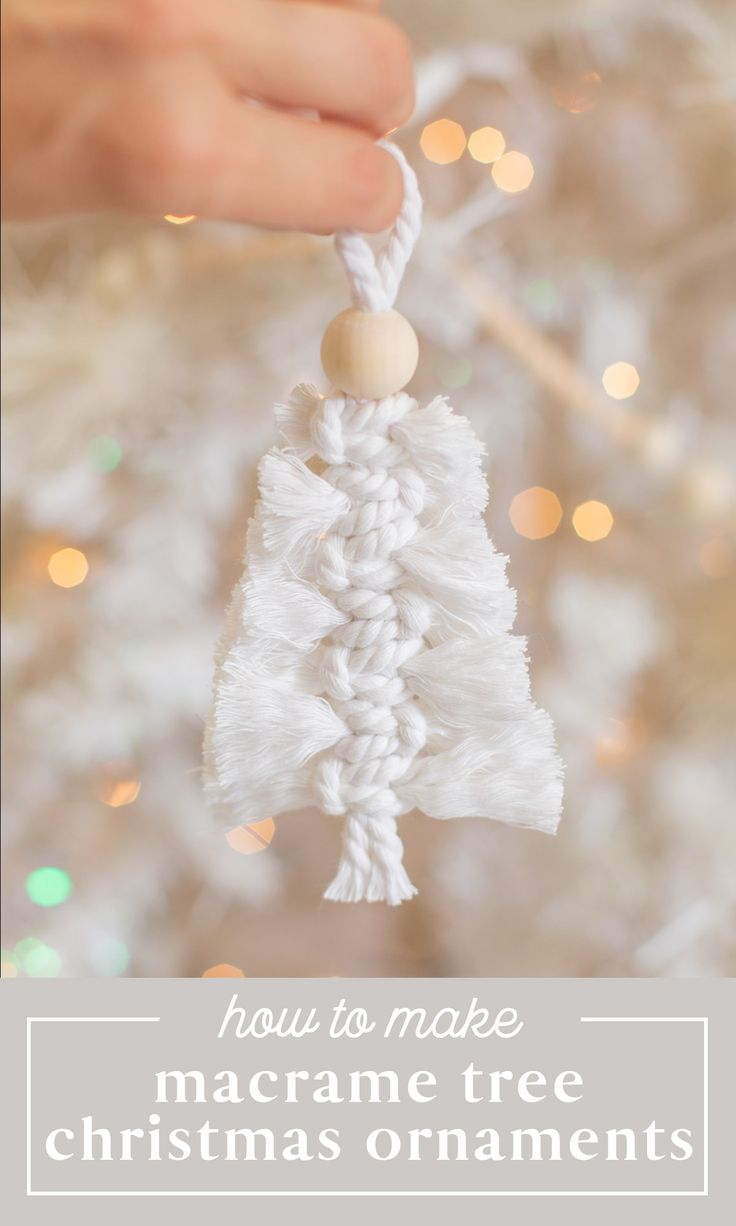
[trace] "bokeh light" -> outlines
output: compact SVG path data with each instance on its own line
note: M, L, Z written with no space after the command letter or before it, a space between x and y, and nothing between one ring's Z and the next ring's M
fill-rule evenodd
M684 482L684 487L688 503L698 516L702 516L729 513L736 500L736 486L731 468L726 464L722 465L708 461L695 461L690 467Z
M104 804L114 808L123 807L133 803L138 797L141 787L141 781L134 777L126 777L124 778L110 778L103 781L98 790L98 797Z
M72 588L82 583L88 574L88 563L84 553L74 548L67 547L55 552L48 561L48 573L53 583L63 588Z
M18 966L23 967L26 958L30 952L39 947L42 943L38 938L32 937L27 937L16 943L13 952L13 956Z
M607 730L596 739L594 747L596 764L603 768L620 768L637 756L644 747L648 738L648 730L643 721L635 717L627 717L622 719L611 719Z
M470 382L473 372L473 367L469 358L463 355L456 355L443 361L439 369L439 380L447 390L456 390L466 386Z
M255 854L264 850L270 845L275 833L275 823L271 817L247 826L243 826L230 830L226 836L226 840L231 849L241 854Z
M581 114L591 110L597 105L600 88L602 81L601 75L595 69L587 72L569 85L563 84L553 90L553 97L558 106L572 114Z
M560 294L554 281L550 278L541 276L533 279L524 288L524 301L529 310L537 317L546 321L553 317L560 308Z
M119 464L122 457L122 449L118 440L109 435L100 435L91 442L89 448L89 455L95 467L104 472L112 472Z
M166 214L163 219L171 224L179 226L188 224L196 220L196 215L182 215Z
M442 165L457 161L462 155L466 146L466 138L465 133L461 125L455 121L446 118L442 118L427 125L423 130L420 140L420 148L427 159L434 163Z
M23 967L26 974L31 977L50 978L58 976L62 967L62 961L58 951L40 941L27 955L24 960Z
M206 978L234 978L245 977L244 972L239 968L230 964L224 963L212 966L203 972L201 977Z
M606 367L602 377L602 383L605 391L614 399L626 399L634 395L640 385L640 377L636 368L633 364L623 361L618 361Z
M614 521L612 513L606 504L596 500L590 500L579 505L575 510L572 517L573 527L576 533L581 539L592 542L604 539L610 534Z
M72 891L72 880L64 870L54 866L42 866L29 873L26 879L25 888L28 898L37 905L44 907L53 907L61 904L66 901Z
M0 953L0 977L5 978L16 978L18 971L18 966L14 954L7 950L2 950Z
M514 497L509 510L509 516L514 528L519 535L531 540L543 539L555 533L562 518L562 507L556 493L543 487L535 486L522 491Z
M491 173L497 187L508 194L520 193L529 187L534 177L534 167L530 158L524 153L512 150L505 153L493 164Z
M473 131L468 139L468 151L474 160L483 164L489 164L498 160L504 152L506 147L505 139L502 133L494 127L486 126Z
M125 972L129 964L130 956L128 948L124 942L114 937L110 937L97 941L91 952L91 961L93 968L98 975L108 977L120 976Z
M584 279L588 284L600 289L606 288L612 285L616 278L616 270L614 265L611 261L600 256L592 256L587 258L582 262L581 271Z
M734 568L735 553L733 544L724 537L714 537L704 542L699 550L698 559L700 567L704 574L711 579L719 579L724 578L731 574Z

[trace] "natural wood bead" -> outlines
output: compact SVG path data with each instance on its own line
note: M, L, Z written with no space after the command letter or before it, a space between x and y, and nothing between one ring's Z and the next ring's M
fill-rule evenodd
M335 388L357 399L374 400L400 392L412 377L418 364L418 342L415 332L407 320L396 311L367 312L352 308L342 312L331 321L324 335L321 348L323 369Z

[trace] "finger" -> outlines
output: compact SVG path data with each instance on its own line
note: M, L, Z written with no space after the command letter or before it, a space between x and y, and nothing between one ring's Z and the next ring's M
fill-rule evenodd
M383 4L383 0L322 0L323 3L338 3L350 6L374 9L380 8ZM291 2L304 2L304 0L291 0Z
M364 133L337 123L317 122L265 109L250 108L229 99L210 134L211 145L201 166L179 176L180 204L167 204L165 211L180 211L223 220L245 221L271 228L294 228L322 234L349 227L375 233L390 226L400 209L403 193L401 174L395 160Z
M364 127L378 135L405 123L413 110L414 96L411 45L399 26L377 13L339 3L312 3L306 0L257 0L258 20L248 22L216 19L218 28L213 31L218 54L228 76L236 88L258 98L283 107L311 109ZM220 5L210 10L214 19Z

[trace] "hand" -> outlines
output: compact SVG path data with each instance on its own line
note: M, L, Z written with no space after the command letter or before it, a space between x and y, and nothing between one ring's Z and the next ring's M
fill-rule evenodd
M402 202L401 175L393 158L373 144L376 137L408 120L413 104L411 56L407 38L395 24L377 12L379 0L140 0L3 0L3 215L15 220L111 208L147 215L187 214L325 233L344 226L378 232L392 222ZM320 121L295 112L319 112Z

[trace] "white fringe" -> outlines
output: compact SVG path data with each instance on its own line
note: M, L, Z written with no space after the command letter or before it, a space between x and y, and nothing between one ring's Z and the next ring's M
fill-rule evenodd
M427 483L428 490L433 499L446 505L449 499L456 509L465 506L478 513L484 512L488 499L488 489L482 466L485 449L473 431L468 419L453 412L445 396L438 396L425 408L414 407L394 426L393 437L404 446Z
M262 459L259 471L259 490L261 502L257 515L262 528L265 549L281 558L314 550L322 534L327 531L338 517L350 509L349 497L310 470L297 456L274 449Z
M309 650L347 620L346 616L311 583L305 582L284 569L283 565L275 565L267 559L257 558L250 563L248 574L243 585L243 606L247 606L249 631L258 638L273 639L303 651Z
M507 634L489 635L482 643L483 659L480 668L478 640L449 641L416 656L404 665L403 674L412 693L425 704L443 727L473 730L494 723L524 719L529 709L530 692L525 639Z
M314 411L323 398L314 386L307 384L299 384L292 392L288 402L275 404L276 421L289 449L306 462L315 455L315 447L311 433L311 422Z
M530 698L525 640L511 635L516 597L505 576L506 559L495 552L480 517L488 492L480 465L483 451L466 420L455 415L442 397L422 410L406 394L363 403L301 387L276 411L289 451L272 450L260 466L260 500L249 532L247 576L235 589L216 663L214 702L204 749L207 793L217 819L231 826L313 804L344 819L343 851L338 870L324 897L336 901L384 901L394 906L416 893L403 867L397 817L415 807L432 817L479 816L554 833L562 804L562 768L556 754L551 719ZM314 459L325 468L318 476L305 462Z
M503 823L528 827L555 834L559 822L562 800L562 767L556 755L552 723L547 713L530 704L525 717L507 724L490 724L483 732L458 740L447 750L426 756L417 761L413 774L397 787L399 797L432 817L447 819L459 815L493 818Z
M450 509L440 518L429 521L399 553L399 562L434 604L438 633L441 637L506 632L512 627L516 610L516 592L508 586L505 572L508 558L495 552L479 514L469 518Z

